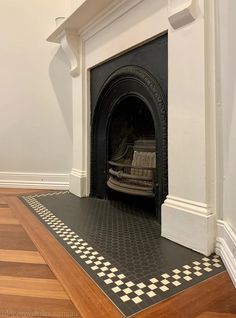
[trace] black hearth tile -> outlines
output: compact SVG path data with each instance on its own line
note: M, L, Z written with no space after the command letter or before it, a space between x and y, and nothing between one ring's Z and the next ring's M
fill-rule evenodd
M207 257L160 237L160 226L154 216L141 209L133 208L122 203L88 198L81 199L67 192L54 193L35 195L22 197L23 202L27 204L33 212L61 243L65 248L100 287L121 311L127 316L131 315L198 283L224 270L223 264L218 256L214 255Z

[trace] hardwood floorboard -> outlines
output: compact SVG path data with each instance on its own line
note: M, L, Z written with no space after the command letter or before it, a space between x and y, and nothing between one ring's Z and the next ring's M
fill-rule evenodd
M0 317L4 317L4 314L8 313L8 317L14 315L19 318L20 317L51 317L76 317L81 318L74 305L70 300L61 300L44 298L40 298L10 295L0 295Z
M196 317L197 318L236 318L236 314L230 314L220 313L210 312L206 312Z
M5 203L1 203L2 202L4 201L1 201L1 198L0 200L0 209L5 208L6 208L9 206Z
M69 295L82 317L89 318L107 318L109 317L116 318L124 317L107 297L103 293L95 284L91 279L80 267L60 244L40 222L18 198L11 197L6 198L9 206L24 227L31 238L50 267Z
M13 217L11 210L8 208L1 208L0 206L0 216L2 217L7 216L5 217L9 216L7 217Z
M49 317L81 317L66 292L49 267L26 232L17 219L4 198L0 197L0 317L32 317L36 318ZM9 197L13 195L19 194L19 190L0 190L0 193L5 193ZM29 190L21 190L20 193L29 193Z
M7 202L6 204L5 200L3 200L0 196L0 205L2 205L2 207L8 207ZM1 197L1 193L0 195Z
M45 264L45 262L44 258L40 255L38 251L30 251L16 250L12 250L0 249L0 261L3 262L16 262L20 263L39 264ZM1 233L0 235L1 237Z
M133 316L133 318L174 318L195 318L202 313L208 311L229 313L236 314L236 291L227 273L224 272L184 291L138 314Z
M1 189L0 190L0 195L3 196L16 196L28 194L39 193L52 192L55 190L47 190L27 189L23 189L7 188L3 188Z
M64 291L64 289L60 283L55 279L50 279L34 278L20 277L4 276L0 276L0 287L13 288L17 288L21 289L22 288L30 290L60 291ZM67 295L65 299L69 298L67 297Z
M23 225L15 224L0 224L0 233L1 237L0 244L0 249L24 250L31 251L37 251L37 250L35 246L27 234L22 226Z
M9 216L2 216L0 212L0 223L1 225L6 224L19 224L19 222L16 218Z
M43 264L36 264L22 263L4 262L0 262L0 276L4 276L23 277L36 278L55 279L55 276L48 266L49 265Z

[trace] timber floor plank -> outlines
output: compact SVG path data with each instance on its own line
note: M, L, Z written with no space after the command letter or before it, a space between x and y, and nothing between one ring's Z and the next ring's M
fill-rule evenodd
M76 317L81 318L73 304L70 300L63 300L43 298L30 297L11 295L0 295L0 317L4 317L4 315L8 314L8 317L14 315L19 318L20 317Z
M0 249L0 261L3 262L13 262L20 263L39 264L45 264L45 260L44 259L38 251L32 251L16 250L12 250ZM1 232L0 235L1 237Z
M0 197L0 317L30 317L34 318L51 317L75 317L82 318L79 314L64 288L53 273L36 247L10 208L4 198ZM0 190L0 193L8 194L8 197L19 194L19 190ZM20 193L28 193L28 191L21 190Z
M22 263L13 262L9 262L3 261L5 262L0 262L0 276L6 276L21 277L38 278L51 279L55 279L55 276L48 266L49 265L43 264Z
M13 217L13 215L10 209L7 207L2 208L0 205L0 216L2 217L6 216L4 217Z
M11 216L2 216L0 212L0 223L1 225L6 224L19 224L19 221L15 218Z
M220 313L210 312L206 312L196 317L197 318L236 318L236 314L232 314Z
M0 233L1 237L0 244L0 249L20 250L33 251L37 251L37 249L26 233L21 225L17 224L0 224Z

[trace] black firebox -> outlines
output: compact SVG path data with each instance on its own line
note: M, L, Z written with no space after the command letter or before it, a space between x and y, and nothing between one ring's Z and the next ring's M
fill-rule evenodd
M168 68L167 33L145 44L95 67L91 71L91 196L106 199L117 197L121 198L130 198L130 202L141 197L153 204L156 215L160 220L160 208L168 192L167 133L167 94Z

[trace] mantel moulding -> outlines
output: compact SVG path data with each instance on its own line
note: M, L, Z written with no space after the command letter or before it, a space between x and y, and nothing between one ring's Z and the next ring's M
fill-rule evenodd
M71 66L70 73L72 77L76 77L79 76L80 72L80 44L79 37L76 33L66 30L65 30L63 35L61 38L61 46L69 60Z
M197 0L184 0L181 5L179 5L179 1L173 0L169 0L168 3L169 10L169 14L168 18L171 25L174 29L177 29L196 20L198 14L197 5ZM175 4L178 3L178 5Z

